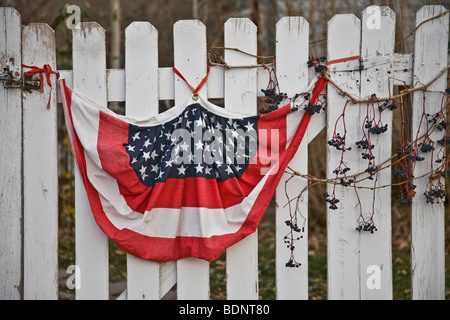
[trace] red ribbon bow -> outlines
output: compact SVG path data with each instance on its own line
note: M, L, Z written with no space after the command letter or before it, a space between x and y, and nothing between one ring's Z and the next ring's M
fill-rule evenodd
M59 72L53 71L50 65L46 64L41 68L34 66L22 65L23 68L28 68L32 70L25 72L25 75L29 77L35 75L35 74L39 74L40 78L40 90L42 94L44 92L44 88L43 75L45 73L47 83L50 88L49 100L47 105L47 109L50 109L50 103L52 86L51 82L50 77L51 74L55 74L58 79L60 75Z

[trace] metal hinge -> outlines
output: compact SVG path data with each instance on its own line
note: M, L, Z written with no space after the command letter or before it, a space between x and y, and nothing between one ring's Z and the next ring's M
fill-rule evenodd
M24 76L22 78L22 73L20 68L14 64L14 58L10 58L8 64L0 70L0 81L3 82L4 87L9 89L12 88L19 88L27 90L40 90L41 86L41 82L40 79Z

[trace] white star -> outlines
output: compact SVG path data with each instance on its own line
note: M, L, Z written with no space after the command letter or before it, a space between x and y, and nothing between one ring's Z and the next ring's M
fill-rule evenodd
M139 140L140 139L139 134L141 133L137 132L132 138L134 142L137 138Z
M145 172L147 168L148 167L146 167L142 165L140 170L138 171L142 174L141 175L145 174Z
M134 151L135 146L128 145L127 147L129 152L130 151L134 152L135 150Z
M133 164L137 162L137 158L135 157L133 157L131 164Z
M144 144L144 147L147 147L152 144L150 141L150 139L147 139Z
M171 167L173 162L173 160L168 160L170 161L166 161L166 167Z
M159 168L159 166L157 165L152 165L151 164L152 168L151 172L153 172L157 173Z
M181 149L184 151L188 151L188 148L189 146L184 140L183 144L180 145Z
M195 169L196 169L196 173L202 173L203 169L203 166L200 164L198 164Z
M205 174L207 175L211 175L211 170L213 169L209 167L205 167Z
M165 134L168 140L169 139L171 138L171 133L169 132Z
M202 119L197 119L199 120L195 120L196 126L198 126L202 127L203 123Z
M227 168L225 171L230 175L234 172L232 170L228 165Z
M162 169L159 173L158 177L157 178L157 179L161 179L163 175L163 173Z
M157 157L157 153L156 150L153 150L152 155L151 153L151 157L153 160Z
M165 151L164 150L165 145L163 144L162 143L160 147L161 151Z
M145 178L149 176L144 173L142 176L142 180L143 180L147 179Z
M239 165L234 168L238 171L238 172L242 170L242 169Z
M196 146L196 150L200 150L198 149L202 150L203 148L203 144L201 140L200 140L194 145Z
M248 123L245 127L246 129L247 127L247 131L254 130L253 125L255 125L249 122Z
M178 168L180 176L181 174L184 175L185 175L185 172L187 168L186 169L183 165L179 168Z
M147 160L150 158L150 152L144 152L143 155L143 159L144 157L146 161Z
M186 127L190 127L190 124L193 122L188 120L186 122Z

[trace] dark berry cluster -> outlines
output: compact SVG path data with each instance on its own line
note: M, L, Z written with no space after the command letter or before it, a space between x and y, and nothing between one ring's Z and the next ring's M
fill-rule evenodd
M446 88L445 92L446 94L450 94L450 87L448 88Z
M330 205L329 209L330 208L332 210L337 210L337 208L338 208L336 204L340 202L340 200L335 198L335 196L331 196L327 193L324 193L324 195L326 198L326 203L327 201Z
M420 151L424 153L430 152L434 150L434 148L432 142L428 142L421 145L423 146L420 147Z
M261 90L264 94L266 96L265 107L259 112L263 114L268 113L277 109L280 103L285 99L287 99L287 94L285 93L276 93L276 92L275 88L269 88L265 89L261 89Z
M388 126L387 124L383 126L374 125L376 126L371 127L368 131L369 133L374 134L381 134L387 131L388 130Z
M318 114L319 114L321 110L325 110L323 106L318 104L314 105L311 104L311 103L307 103L309 104L303 109L311 115Z
M376 166L370 165L369 165L365 171L367 173L371 176L368 177L369 180L373 180L373 177L372 176L376 173L377 169Z
M417 152L413 153L411 156L411 160L414 161L420 162L425 160L425 158L420 156L419 156Z
M354 179L348 179L340 178L339 183L341 185L346 187L351 185L354 181ZM345 169L349 169L349 170L351 169L347 168Z
M322 58L317 58L315 59L311 58L307 63L309 68L314 67L316 72L319 73L323 71L326 71L327 69L326 64L325 66L326 58L324 57L320 57Z
M288 221L285 221L286 225L288 226L294 231L299 233L300 232L304 232L304 226L301 230L296 223L294 225L290 220L286 220ZM296 239L298 240L301 238ZM286 237L285 238L286 240Z
M369 232L373 234L375 230L376 232L377 230L377 229L373 222L366 222L360 225L355 229L360 232L363 231Z
M332 172L335 173L333 174L339 175L343 174L344 176L348 171L352 170L350 168L345 166L342 169L342 166L340 166Z
M298 263L294 261L295 260L291 258L286 264L286 267L295 268L293 267L298 268L301 266L301 263Z
M349 151L352 149L350 148L345 149L341 148L345 145L345 137L341 137L339 133L337 133L329 142L328 140L328 145L329 145L336 148L337 150L344 151L348 150Z
M448 138L444 138L437 141L440 145L444 146L445 145L450 145L450 137L446 137Z
M441 200L445 199L446 195L446 193L444 189L438 188L440 189L431 189L425 192L424 194L426 198L426 203L429 203L434 204L434 203L436 200L438 204L440 199Z
M371 150L375 148L375 145L369 144L369 141L366 139L362 139L361 141L356 142L356 146L357 144L358 148L360 148L364 150L368 150L370 147L370 151Z
M385 102L379 106L379 111L381 112L387 109L388 109L392 111L398 108L395 102L391 101L387 101Z
M397 170L392 170L392 174L396 176L403 177L401 178L407 177L407 173L408 174L406 170L405 169L399 170L401 169L395 169Z

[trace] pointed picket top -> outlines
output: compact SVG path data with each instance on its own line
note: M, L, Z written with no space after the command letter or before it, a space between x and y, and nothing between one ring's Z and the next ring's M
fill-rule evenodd
M286 246L284 238L288 231L285 221L291 220L291 209L288 204L289 200L295 198L307 186L308 181L304 179L291 179L291 174L283 174L276 191L276 277L277 299L286 300L308 300L308 224L305 220L303 238L295 244L295 252L296 260L302 265L298 268L289 268L285 265L289 260L290 251ZM276 25L276 73L280 91L291 97L306 90L309 83L309 74L307 62L309 58L309 23L302 17L283 17ZM305 138L288 166L294 170L304 174L308 173L308 143ZM308 216L308 195L306 191L299 202L299 210L304 216ZM288 122L287 126L289 131L292 124ZM314 121L320 115L316 115L311 119Z
M23 238L22 229L22 203L23 199L22 190L22 149L21 145L22 135L21 89L5 89L2 83L0 85L0 142L2 146L0 150L0 255L0 269L3 275L0 279L0 300L15 300L23 298L22 276L21 271L23 266L22 261L22 248L21 243ZM21 67L21 16L14 8L0 8L0 68L6 67L12 58L16 67Z
M184 78L188 81L191 86L196 87L206 75L207 67L207 59L206 52L207 48L206 37L206 28L204 24L197 20L180 20L174 24L173 28L174 36L174 65ZM207 261L194 258L185 258L177 261L177 299L205 300L209 299L209 264ZM175 75L175 104L179 104L183 103L192 96L192 92L188 85L179 77ZM198 94L207 99L207 81Z
M227 298L233 300L247 299L248 300L258 300L258 241L257 232L255 232L226 250L226 254L227 266L226 264L227 284ZM256 68L245 68L243 69L235 69L225 70L224 75L224 93L225 109L231 111L242 113L249 115L255 115L257 111L257 75ZM257 29L254 23L246 18L232 18L226 21L224 28L224 46L230 48L236 48L252 55L232 50L225 50L224 56L226 63L232 66L255 65L257 60L253 55L257 55Z
M45 82L43 94L38 90L23 91L23 174L24 188L23 192L24 200L24 258L24 299L50 299L54 300L58 299L58 251L58 181L57 130L56 75L50 75L51 87ZM22 28L22 50L23 64L42 68L46 63L56 72L56 48L54 32L47 24L33 23ZM45 108L49 102L49 109ZM43 145L42 141L47 141Z
M366 233L360 234L360 253L361 299L367 300L372 299L392 299L392 278L391 207L385 204L391 202L391 187L381 189L375 190L359 190L359 199L365 208L369 207L368 203L374 206L374 212L373 220L378 230L372 234ZM388 7L371 6L365 9L362 16L362 27L361 54L365 69L361 73L361 90L360 97L369 98L374 94L378 97L388 97L393 91L393 82L388 80L387 75L392 74L394 62L381 59L392 59L395 51L395 35L396 17L394 12ZM393 113L387 110L376 116L376 121L382 121L383 125L387 125L389 130L380 135L371 135L370 140L374 147L372 151L376 165L392 157L392 125ZM373 266L384 266L379 269L380 281L380 288L376 290L366 284L372 274L369 272ZM377 185L391 185L391 170L383 170L377 174ZM365 117L372 120L373 114L367 111L367 104L360 104L351 108L359 108L360 117L358 120L361 127L363 126ZM358 185L370 188L374 187L373 181L367 180ZM361 172L367 168L367 161L359 158ZM372 214L372 210L365 210L364 215L367 220Z
M331 210L327 204L327 245L328 299L360 299L359 237L355 229L358 216L358 201L354 190L336 185L336 197L340 202L337 210ZM328 61L360 55L361 41L361 22L356 16L349 14L340 14L333 17L328 24ZM336 123L342 113L347 102L347 98L341 95L331 82L328 86L327 101L327 141L333 139L335 125L336 132L343 136L345 132L342 120ZM358 97L360 93L360 71L353 71L335 72L332 64L328 69L331 79L349 93ZM347 133L347 141L349 146L354 142L360 129L359 114L359 108L352 105L346 108L345 116ZM339 165L342 155L340 151L327 145L327 178L333 179L337 176L334 172ZM351 169L351 173L360 172L359 162L360 156L355 152L347 152L345 156L345 162ZM334 185L330 183L327 187L327 193L333 195Z
M99 227L94 218L80 172L77 167L75 171L75 233L76 264L80 270L80 288L76 288L76 299L109 299L109 281L108 238ZM107 106L106 62L105 30L96 22L83 22L76 25L73 31L73 83L74 89L94 100L103 106Z
M196 87L203 79L206 75L207 69L207 63L206 50L207 46L206 39L206 27L200 20L179 20L173 25L174 39L174 65L177 69L189 83L191 86ZM175 103L178 104L183 102L192 95L192 91L186 83L177 76L175 76ZM200 91L200 96L207 97L207 82Z
M132 22L125 30L125 62L126 112L128 116L143 119L158 113L159 107L158 72L158 31L153 25L148 22Z
M420 154L425 160L415 163L414 176L419 177L425 175L422 179L415 180L416 190L416 196L412 199L411 214L411 291L413 300L445 300L445 208L443 201L436 201L432 203L427 203L424 193L430 190L426 188L428 181L432 184L440 182L445 184L444 178L431 181L429 173L431 166L436 170L440 145L436 143L434 152ZM448 13L422 24L426 20L430 19L443 13L447 10L442 6L427 6L421 8L417 13L416 23L419 27L415 35L414 74L413 78L414 86L421 86L433 79L446 67L448 60L449 15ZM412 136L422 136L427 130L422 119L424 110L431 115L442 112L443 93L447 85L447 77L443 75L427 88L427 91L417 91L413 93L412 124ZM434 142L443 137L442 132L435 130L427 137Z

